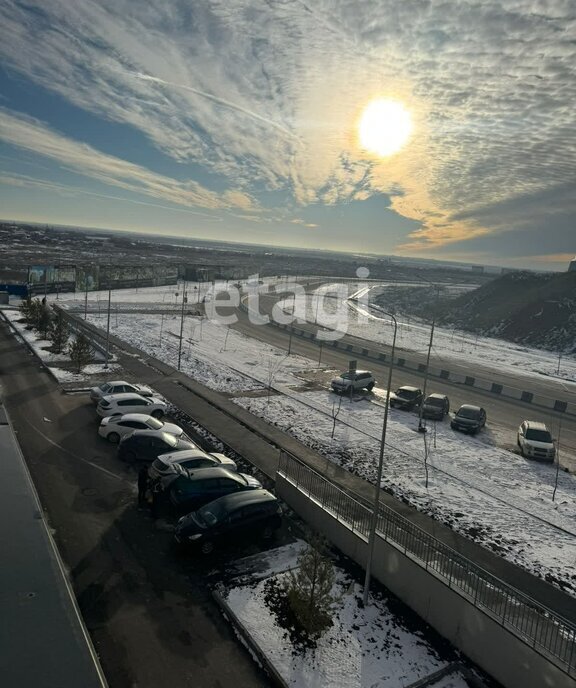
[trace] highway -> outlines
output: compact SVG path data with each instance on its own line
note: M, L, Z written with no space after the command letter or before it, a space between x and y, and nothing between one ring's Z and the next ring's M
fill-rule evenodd
M540 420L546 423L555 437L560 436L559 454L561 467L576 472L576 418L562 413L532 405L518 400L501 397L480 389L466 386L448 381L430 378L428 382L428 392L438 392L449 396L453 410L465 403L477 404L487 409L488 421L485 433L492 438L495 444L511 451L517 451L516 436L518 427L524 419ZM303 356L339 371L348 369L349 359L357 359L358 367L371 370L379 382L378 386L382 391L388 376L388 365L377 361L326 346L321 349L316 342L290 335L289 331L280 329L272 325L260 325L252 323L243 309L223 305L218 307L218 313L225 315L235 314L238 320L232 327L247 336L255 338L285 350L290 347L291 353ZM449 368L467 375L492 379L502 384L556 399L568 401L576 401L576 385L570 385L561 380L495 371L485 365L466 366L450 361ZM405 384L423 386L423 375L406 369L394 368L392 382L393 389ZM259 300L260 313L271 317L274 304L284 298L285 294L261 294ZM363 340L347 335L344 339L358 346L374 348L374 344L368 344ZM425 364L426 358L424 353L406 351L412 360ZM431 357L431 366L447 367L447 363ZM297 325L305 329L317 329L314 325ZM380 350L387 352L389 348L382 346ZM397 350L399 356L402 350Z

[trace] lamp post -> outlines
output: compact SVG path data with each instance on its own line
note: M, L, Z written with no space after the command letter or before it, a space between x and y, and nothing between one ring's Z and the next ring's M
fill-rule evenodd
M182 345L183 337L184 320L185 310L185 304L187 303L186 288L186 283L185 281L183 287L182 300L181 319L180 334L179 343L178 360L178 364L177 369L180 370L181 366Z
M435 321L438 308L438 302L440 289L436 284L436 296L434 310L434 314L431 326L430 336L427 354L425 373L423 387L423 394L422 403L420 404L419 413L418 432L426 432L426 428L423 419L423 403L426 398L427 386L429 374L429 366L435 326Z
M364 587L363 602L365 607L368 602L369 589L371 573L371 569L376 532L379 506L382 474L389 408L389 397L391 392L393 367L397 332L397 321L394 315L386 313L392 320L394 326L394 330L388 376L387 392L379 454L378 466L372 515L370 526Z
M104 368L107 369L109 360L109 345L110 325L111 303L111 287L109 287L108 294L107 322L106 341L106 356Z

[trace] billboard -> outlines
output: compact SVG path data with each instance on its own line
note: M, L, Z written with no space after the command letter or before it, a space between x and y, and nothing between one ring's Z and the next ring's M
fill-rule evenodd
M74 266L60 266L36 265L28 267L28 291L30 294L47 293L56 293L70 291L75 291L76 279L76 270Z

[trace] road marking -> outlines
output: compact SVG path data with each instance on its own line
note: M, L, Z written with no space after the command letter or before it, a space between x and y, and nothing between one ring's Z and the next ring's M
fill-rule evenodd
M70 452L54 441L46 435L37 427L29 421L25 421L41 436L50 444L69 456L71 459L78 460L91 466L111 477L126 483L130 485L135 491L135 487L132 481L112 472L105 468L96 464L89 460L78 456Z

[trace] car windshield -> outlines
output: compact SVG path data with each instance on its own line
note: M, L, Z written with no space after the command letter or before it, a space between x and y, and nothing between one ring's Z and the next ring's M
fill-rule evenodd
M409 390L400 388L396 392L396 396L408 399L410 399L414 398L417 394L415 390Z
M164 423L160 421L155 418L151 417L147 422L148 427L155 430L161 430L164 425Z
M442 407L444 404L444 400L439 398L434 397L430 397L426 400L425 404L431 406Z
M552 443L552 438L550 434L547 430L531 429L527 429L525 436L527 440L528 440L546 443Z
M350 379L354 379L355 375L355 373L354 373L347 372L340 375L340 378L347 380Z
M104 383L98 388L104 393L108 393L109 390L112 390L112 386L108 383Z
M167 444L172 447L176 447L178 445L178 441L176 437L167 433L164 433L163 438L166 444Z
M480 414L477 409L466 408L462 408L458 411L457 415L464 418L471 419L478 419Z
M225 511L221 505L213 502L201 508L197 512L197 519L203 524L207 526L213 526L223 519L225 515Z

